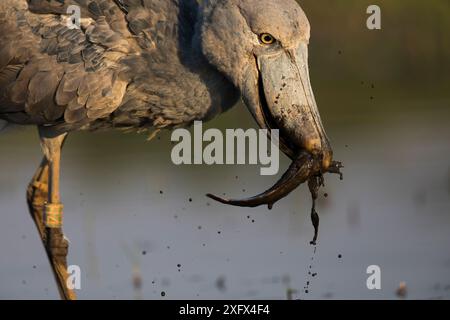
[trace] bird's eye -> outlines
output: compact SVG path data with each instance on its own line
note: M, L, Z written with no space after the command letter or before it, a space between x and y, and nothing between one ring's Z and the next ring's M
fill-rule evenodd
M273 44L275 42L275 38L270 34L266 33L264 33L260 35L260 41L264 44L268 44L266 45Z

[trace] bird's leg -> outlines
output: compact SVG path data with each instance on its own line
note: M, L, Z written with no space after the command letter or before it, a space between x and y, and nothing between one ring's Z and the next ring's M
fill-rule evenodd
M63 207L60 200L59 185L60 155L62 146L67 134L55 135L50 133L44 128L39 128L42 149L45 155L44 159L36 172L28 189L28 202L31 214L35 222L47 253L58 287L61 298L71 300L76 298L74 291L68 288L67 283L68 276L67 271L67 264L68 242L65 238L62 229L62 223Z
M49 165L46 157L44 157L41 163L33 177L28 187L27 192L27 200L31 216L35 223L41 238L45 244L46 240L46 231L44 223L44 206L48 199L48 175Z

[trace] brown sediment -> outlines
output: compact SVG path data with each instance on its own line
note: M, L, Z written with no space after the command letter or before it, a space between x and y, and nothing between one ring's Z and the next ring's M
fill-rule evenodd
M315 277L316 273L312 273L314 257L316 253L317 249L317 246L314 246L314 247L311 258L311 262L308 268L307 279L306 284L303 289L304 289L304 293L308 294L310 290L310 285L312 281L312 278L310 277Z
M319 219L320 221L319 216L316 210L316 201L318 197L318 192L320 187L324 185L324 181L323 176L322 174L318 174L320 175L312 176L308 181L308 186L312 197L311 218L312 223L314 228L314 235L313 240L309 243L312 245L316 245L317 237L318 237Z

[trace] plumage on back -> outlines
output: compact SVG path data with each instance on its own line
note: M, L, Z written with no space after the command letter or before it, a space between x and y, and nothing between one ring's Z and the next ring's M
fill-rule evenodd
M0 108L2 115L6 114L5 118L14 122L40 124L54 124L64 121L71 124L81 125L110 113L118 107L124 95L127 83L119 77L120 68L117 61L129 51L129 46L123 38L117 35L118 31L112 30L103 16L92 20L93 15L86 19L82 29L68 29L67 16L59 15L69 3L64 5L54 1L31 1L28 10L26 0L6 0L1 3L0 29L3 48L1 54L1 93ZM117 11L111 13L123 15L122 11L116 7Z
M22 124L52 125L63 131L113 127L164 127L185 124L220 111L221 103L214 110L211 86L222 85L225 80L216 73L217 79L210 84L201 81L201 74L184 65L182 51L190 49L195 23L196 1L155 0L1 0L0 8L0 117L9 121ZM81 29L68 28L69 17L66 12L69 5L78 5L81 10ZM188 10L180 10L184 6L189 6Z

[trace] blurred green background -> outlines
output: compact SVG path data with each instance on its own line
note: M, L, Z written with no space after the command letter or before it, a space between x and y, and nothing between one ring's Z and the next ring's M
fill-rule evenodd
M345 84L344 78L350 83L356 80L382 82L386 87L403 90L412 88L426 90L435 90L450 89L448 83L450 68L450 38L447 33L450 28L450 2L441 0L422 1L418 0L404 1L376 1L354 0L342 1L324 0L318 1L300 1L312 24L311 57L312 68L320 70L320 82L331 82L333 87L338 83ZM371 3L380 5L382 16L382 30L367 30L366 25L367 15L363 14Z
M426 100L450 100L450 38L447 33L450 28L450 2L443 0L422 1L418 0L404 1L391 1L349 0L345 1L327 0L304 0L299 2L311 22L310 58L310 70L313 86L320 109L326 122L330 125L337 121L355 120L370 123L380 123L397 114L426 108ZM382 30L369 30L366 26L366 21L369 16L366 11L371 4L377 4L381 9ZM403 100L409 103L396 103Z

